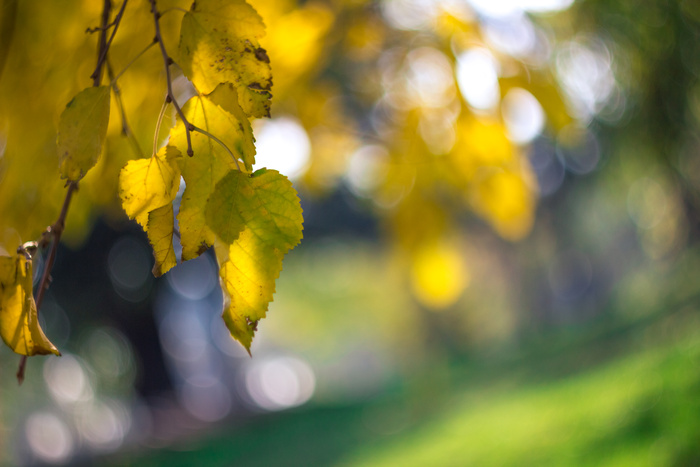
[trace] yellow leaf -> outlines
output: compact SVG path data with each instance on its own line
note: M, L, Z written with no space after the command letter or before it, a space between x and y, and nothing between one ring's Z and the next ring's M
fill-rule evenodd
M154 252L155 262L152 272L156 277L161 276L177 264L175 253L173 247L174 217L174 212L172 202L165 205L148 213L148 221L145 230Z
M95 165L101 153L108 127L110 103L110 86L89 87L76 95L67 105L60 118L57 142L58 146L59 166L61 177L73 181L78 181Z
M39 325L36 306L32 293L32 263L26 259L24 255L19 254L13 257L9 256L0 256L0 333L4 342L16 353L27 356L53 354L60 356L58 349L47 339Z
M180 169L175 160L182 155L174 146L165 146L155 155L148 159L130 160L120 173L119 180L119 194L124 209L130 219L136 219L139 224L146 228L149 212L172 202L177 194L180 181Z
M220 83L235 83L238 93L238 100L245 114L251 117L260 117L269 116L272 80L268 55L264 49L260 47L259 40L265 33L265 28L261 18L254 9L243 0L199 0L194 2L189 12L184 15L182 22L180 44L181 67L184 73L203 94L210 94Z
M210 101L220 107L224 112L214 108L209 112L208 119L204 123L210 126L214 131L223 130L227 124L231 127L219 136L223 138L227 144L234 145L229 147L239 159L243 161L247 171L252 173L252 167L255 162L255 140L250 122L238 103L238 97L235 87L230 83L222 83L208 97ZM230 131L233 127L237 131ZM216 123L217 118L221 123Z
M204 215L206 203L216 184L227 172L238 168L236 161L222 146L207 136L198 132L191 132L191 138L194 156L179 159L182 173L186 186L178 215L180 230L180 241L183 247L182 256L183 261L195 258L214 244L214 235L206 224ZM183 110L189 122L215 135L242 160L247 161L246 166L253 163L254 148L248 120L239 120L206 97L194 97L185 106ZM180 120L171 133L171 143L182 149L187 147L184 125Z
M275 291L275 281L282 269L282 261L285 254L300 242L302 235L302 210L296 192L287 178L275 171L262 169L250 176L233 171L228 173L218 184L207 208L207 221L220 238L235 239L230 245L223 241L216 241L216 253L220 266L220 277L225 300L223 318L232 335L249 351L258 321L264 318ZM237 227L242 227L238 234L234 233Z

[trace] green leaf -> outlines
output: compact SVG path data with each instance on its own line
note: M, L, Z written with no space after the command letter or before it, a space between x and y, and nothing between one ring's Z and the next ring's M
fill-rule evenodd
M61 177L73 181L79 181L96 163L101 153L107 130L110 108L110 86L100 86L85 89L76 95L67 105L60 118L57 142L58 146L59 166Z
M149 212L171 203L176 197L180 182L180 168L176 161L181 155L177 148L170 146L165 146L156 154L147 159L130 160L121 171L119 178L119 195L124 209L130 219L136 219L138 223L144 227L147 225Z
M184 73L202 94L210 94L220 83L234 83L237 89L239 104L248 117L269 117L272 81L269 59L266 52L259 44L259 39L265 35L265 28L261 18L253 8L243 0L199 0L194 2L189 12L184 15L181 28L180 49L180 65Z
M195 258L214 244L215 236L206 224L204 213L207 201L219 180L230 170L237 170L240 164L218 143L208 136L198 132L191 132L191 139L194 156L179 159L182 175L186 184L178 216L180 231L180 240L183 248L182 257L183 261ZM245 162L245 167L251 167L255 152L249 123L247 119L240 120L205 97L194 97L185 106L183 110L189 122L217 136L234 154L237 158ZM187 146L184 124L179 120L177 125L171 132L171 143L184 150Z
M39 325L36 305L32 293L32 262L27 260L24 255L18 254L14 256L0 256L0 334L5 344L18 354L29 356L52 354L60 356L58 349L47 339Z
M154 252L155 262L152 272L154 276L158 277L164 274L177 264L173 244L174 220L174 212L172 202L165 205L148 213L148 221L145 230Z
M249 351L258 321L264 318L275 291L275 281L281 272L283 256L301 241L303 225L302 211L297 194L289 180L277 171L261 169L250 176L232 170L219 182L207 205L207 223L219 238L216 245L216 253L220 266L220 276L225 300L223 318L232 335Z

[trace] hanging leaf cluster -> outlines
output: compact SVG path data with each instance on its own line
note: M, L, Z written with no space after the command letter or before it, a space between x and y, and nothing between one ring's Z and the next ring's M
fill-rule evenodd
M255 161L255 142L250 122L254 118L269 117L272 81L270 59L258 41L266 34L261 16L244 0L197 0L184 15L181 23L178 51L168 51L161 29L161 16L155 0L150 0L150 11L140 6L142 14L150 16L157 32L154 42L160 48L167 81L166 97L156 128L152 155L128 161L119 174L118 192L123 210L143 228L152 246L155 259L153 274L160 277L180 262L197 258L212 247L218 261L224 301L223 319L231 334L249 351L259 320L263 318L272 299L285 254L301 241L303 221L299 198L290 181L278 171L263 169L252 172ZM106 41L95 72L93 86L82 90L70 100L60 117L57 140L59 173L69 187L66 208L72 192L91 169L100 163L109 124L112 96L123 109L115 76L109 86L101 85L101 72L126 6L125 1L111 25L113 35ZM0 255L0 333L4 342L21 355L60 354L39 328L36 305L33 297L31 256L20 247L16 255ZM195 90L186 102L177 102L172 89L173 75L180 69ZM159 132L167 106L172 106L177 115L166 144L158 148ZM62 219L52 228L62 231Z

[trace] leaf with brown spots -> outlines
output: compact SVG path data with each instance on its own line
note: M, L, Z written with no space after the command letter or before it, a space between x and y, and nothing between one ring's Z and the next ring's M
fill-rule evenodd
M272 81L269 57L264 49L259 46L259 39L265 35L265 28L262 20L255 10L243 0L197 0L183 17L180 41L180 65L183 71L201 93L206 95L212 92L222 83L233 83L238 93L238 101L245 114L250 117L269 117Z

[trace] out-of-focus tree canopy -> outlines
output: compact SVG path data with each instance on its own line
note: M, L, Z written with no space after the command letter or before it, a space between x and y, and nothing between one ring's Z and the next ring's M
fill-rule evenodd
M266 165L288 171L308 193L323 194L345 185L379 215L410 274L416 297L429 307L444 307L454 303L468 282L469 273L462 254L464 239L459 225L468 211L485 220L498 235L513 241L525 236L533 224L538 186L523 147L542 131L554 134L571 122L549 61L553 36L518 8L510 12L516 31L499 19L487 19L478 3L401 1L374 2L358 1L308 2L278 1L251 1L264 20L268 31L261 44L267 49L273 68L273 121L255 122L262 142L275 138L282 143L264 151L274 159ZM1 228L13 230L24 241L37 238L59 211L63 190L54 156L57 119L69 98L88 84L95 61L93 29L98 26L101 4L85 0L70 7L54 4L38 7L30 2L9 2L2 8L4 71L0 83L2 156L0 192ZM156 46L139 55L151 41L153 27L146 1L133 1L128 7L109 53L108 80L116 77L105 155L82 182L67 221L67 241L75 243L86 235L96 215L122 218L116 199L117 174L127 160L145 152L150 143L165 84ZM159 2L166 44L175 49L181 14L189 2ZM190 93L186 78L179 76L175 82L182 100Z
M589 128L625 125L627 137L616 139L620 153L639 152L639 159L663 167L662 185L680 181L678 194L663 188L665 195L697 211L697 160L698 84L698 8L690 1L655 1L639 10L635 2L561 1L500 2L437 0L334 1L250 0L267 25L261 44L268 52L274 75L272 119L253 122L258 140L258 163L286 172L304 193L321 196L343 186L379 217L420 302L433 309L451 306L463 291L474 272L463 258L472 216L482 220L508 241L524 238L533 226L538 196L551 193L547 169L532 166L532 142L538 138L553 142L571 174L587 174L598 164L579 156L590 140ZM32 2L6 2L0 11L3 38L0 48L3 71L0 81L0 228L14 231L24 241L37 238L59 211L63 191L54 154L57 119L70 97L88 84L95 60L93 28L99 25L100 2L78 0L69 7L52 3L38 7ZM127 160L148 151L165 84L156 46L144 51L154 34L146 0L130 2L109 54L108 80L116 76L105 157L82 182L67 222L67 241L75 243L85 236L97 215L123 219L116 195L117 174ZM185 1L159 1L166 44L175 50ZM184 101L192 91L181 74L175 79L176 92Z

